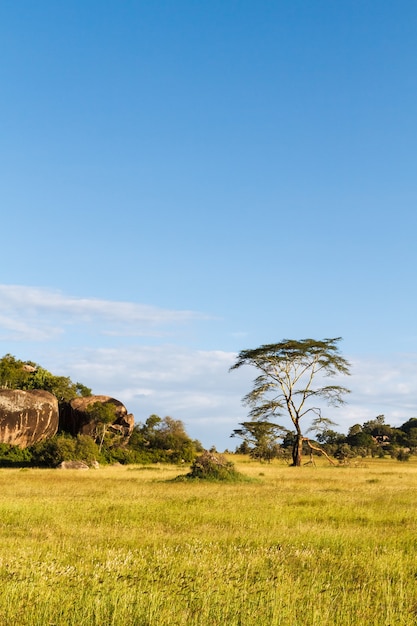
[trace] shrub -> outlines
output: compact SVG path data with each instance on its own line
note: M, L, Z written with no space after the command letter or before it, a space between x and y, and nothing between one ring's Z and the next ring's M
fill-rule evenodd
M99 456L99 449L97 445L93 439L88 435L82 435L78 434L76 438L75 451L75 460L78 460L86 462L89 465L98 460Z
M56 435L56 436L30 447L33 465L48 467L56 467L64 461L72 461L79 460L90 464L99 458L99 448L91 437L84 435L78 435L76 438L69 435Z
M409 451L406 449L400 449L397 451L396 458L397 460L402 462L406 462L409 461L411 456Z
M18 446L14 445L6 444L0 444L0 467L22 467L29 466L32 460L32 456L30 452L27 448L23 449Z
M203 480L235 482L248 480L247 478L238 472L235 468L234 463L228 461L224 455L212 453L206 450L202 455L198 456L191 465L191 471L184 477L179 477L179 478Z

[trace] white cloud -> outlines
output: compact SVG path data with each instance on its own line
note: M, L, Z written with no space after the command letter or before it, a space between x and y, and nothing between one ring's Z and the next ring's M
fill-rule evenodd
M65 375L92 388L94 392L111 395L123 401L138 421L144 421L152 412L183 420L190 435L208 446L213 443L220 449L237 445L229 437L234 428L247 417L247 408L242 406L241 399L251 388L256 371L247 367L228 373L237 356L234 352L195 349L154 338L184 323L185 332L190 331L190 322L205 318L199 314L188 311L172 311L138 304L67 296L55 291L38 288L0 285L0 337L6 348L3 353L13 352L13 342L19 342L18 358L34 360L54 373ZM338 409L328 408L324 414L337 424L336 430L346 433L350 426L384 414L388 423L398 425L410 417L417 416L417 354L388 355L384 358L370 357L350 358L352 376L337 381L353 391L346 398L347 404ZM120 330L132 335L141 334L153 337L140 343L134 339L126 341L103 334ZM26 356L19 353L22 347L27 350ZM177 342L187 341L185 334ZM281 422L289 426L288 420L281 418Z
M208 320L209 316L193 311L164 309L144 304L69 296L55 290L15 285L0 285L0 334L4 339L42 341L65 331L88 327L89 333L111 336L165 336L172 333L172 327L176 328L181 325L200 320Z
M62 373L70 372L71 377L92 386L96 393L108 393L122 400L139 421L143 421L152 413L171 416L184 421L191 436L201 439L207 445L214 443L220 448L235 446L228 438L233 429L247 417L247 408L242 406L241 399L251 387L255 371L243 368L229 373L229 368L235 362L236 354L231 352L194 350L171 345L127 347L119 349L86 350L82 355L65 355L70 358L61 364ZM340 382L352 390L346 398L347 403L340 408L326 407L324 414L336 423L335 429L346 433L351 425L371 419L382 413L386 416L387 422L396 425L417 414L417 380L415 362L417 357L397 358L391 362L374 359L352 359L352 376ZM283 417L280 422L289 426L288 420Z
M47 366L56 373L69 375L74 381L80 381L93 388L93 392L111 395L123 401L129 411L134 413L137 421L145 421L150 414L168 415L183 420L190 435L194 438L200 439L207 445L214 444L222 448L230 446L229 437L232 431L245 417L246 411L241 405L241 399L250 384L253 373L241 371L228 374L236 356L233 352L195 350L172 345L129 347L107 349L86 349L82 353L73 351L65 354L56 354L54 359Z
M8 340L17 341L45 341L59 336L63 331L59 328L41 322L35 327L24 319L22 319L24 316L13 315L15 316L0 315L0 340L4 341Z

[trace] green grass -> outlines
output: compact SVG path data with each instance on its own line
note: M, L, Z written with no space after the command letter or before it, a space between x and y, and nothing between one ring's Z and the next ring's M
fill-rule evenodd
M261 465L241 457L236 469L257 481L232 484L171 481L176 475L187 472L189 467L115 467L86 471L0 469L0 625L5 626L204 626L311 626L409 626L417 624L417 517L416 512L417 460L404 464L388 460L368 460L360 467L309 466L297 469L277 464Z

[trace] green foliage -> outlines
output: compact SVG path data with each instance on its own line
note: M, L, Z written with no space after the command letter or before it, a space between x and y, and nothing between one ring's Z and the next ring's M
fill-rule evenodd
M349 435L346 439L346 442L353 447L359 448L366 448L371 451L375 446L375 442L371 435L363 431L360 431L353 435Z
M249 480L236 470L234 463L228 461L224 455L212 453L207 450L193 461L190 472L180 479L193 479L211 481L236 482Z
M87 464L91 464L99 458L99 449L92 438L86 435L79 435L76 437L61 434L32 446L28 450L31 455L31 461L33 465L44 467L58 467L62 462L77 460L86 462Z
M115 421L116 417L116 408L114 404L110 402L102 402L98 401L91 404L86 407L86 412L95 423L99 425L107 425Z
M352 447L346 443L342 443L337 446L337 447L334 452L334 457L343 463L352 458L356 456L356 454Z
M345 436L333 430L329 429L326 429L321 432L317 434L317 441L320 443L329 445L342 444L345 440Z
M413 417L400 426L400 430L408 434L413 430L417 428L417 418Z
M0 359L0 388L11 389L24 389L28 380L36 369L35 365L33 363L20 361L10 354L7 354Z
M108 426L116 420L116 408L114 404L110 402L105 402L105 403L97 401L91 404L86 407L86 412L95 424L95 439L99 446L99 450L101 453L106 436L111 440L106 443L108 447L112 445L113 441L112 442L113 437L108 435Z
M148 462L169 462L176 463L192 461L196 453L202 450L200 442L190 439L185 430L184 423L180 420L175 420L169 416L162 418L153 414L146 420L145 424L140 424L135 427L128 444L128 448L135 451Z
M91 394L91 389L80 383L73 383L69 377L59 376L55 376L45 369L31 361L22 361L9 354L7 354L0 359L0 388L30 390L42 390L47 391L55 395L59 402L67 402L77 396L85 396Z
M271 460L280 456L280 451L279 440L284 437L287 430L280 426L266 421L248 421L240 424L241 428L234 430L231 436L241 438L246 445L249 454L252 458L270 462Z
M18 446L2 443L0 446L0 467L20 467L29 466L32 461L32 456L30 450L26 448L24 449Z
M76 438L75 453L75 460L79 460L84 461L89 465L94 462L99 460L99 451L95 442L90 436L86 435L79 434Z

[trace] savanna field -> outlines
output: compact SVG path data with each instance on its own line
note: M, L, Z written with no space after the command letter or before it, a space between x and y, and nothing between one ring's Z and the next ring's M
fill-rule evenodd
M95 470L0 469L0 511L1 546L0 565L0 625L5 626L269 626L273 625L356 626L409 626L417 624L417 459L404 463L383 459L369 459L344 467L333 467L318 459L316 467L291 468L281 463L261 464L244 457L233 457L238 470L253 480L239 483L171 482L174 477L187 472L188 467L155 465L106 467Z

